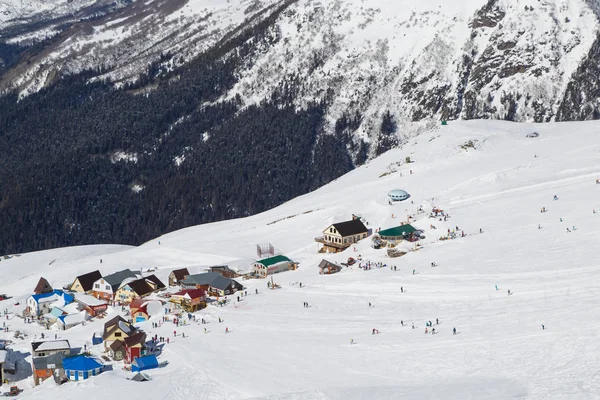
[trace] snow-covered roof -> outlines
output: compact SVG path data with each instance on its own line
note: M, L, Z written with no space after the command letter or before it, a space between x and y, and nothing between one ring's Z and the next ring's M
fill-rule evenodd
M132 331L131 327L126 323L122 321L120 321L118 322L119 330L120 328L123 332L128 333Z
M70 314L58 317L59 320L65 325L76 325L85 322L87 315L88 314L84 311L74 314Z
M70 303L73 301L73 296L64 292L60 290L55 290L52 292L39 294L35 294L29 297L39 304L39 303L43 303L61 301L62 305Z
M57 350L70 349L71 348L68 340L51 340L53 341L37 342L32 343L33 351L50 351Z
M99 299L93 296L82 293L76 293L75 296L76 301L77 301L86 305L91 306L96 306L107 305L106 301L102 300Z
M5 363L6 361L7 355L7 351L5 350L0 350L0 363Z
M37 301L35 302L42 303L49 303L57 301L62 301L62 296L54 293L49 296L45 297L39 297L40 295L31 296Z

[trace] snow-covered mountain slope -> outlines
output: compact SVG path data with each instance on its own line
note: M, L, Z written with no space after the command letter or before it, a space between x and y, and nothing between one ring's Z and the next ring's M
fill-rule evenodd
M27 62L17 66L11 75L4 79L4 88L17 87L24 89L23 95L36 91L49 84L49 77L54 79L57 73L76 73L86 69L107 69L111 72L105 77L117 81L134 78L145 72L150 63L158 60L162 56L170 53L169 68L183 64L204 51L269 15L279 3L286 5L286 1L270 0L259 1L255 0L212 1L198 0L151 0L147 1L134 1L128 6L101 18L74 24L46 49ZM14 43L18 43L31 35L21 35L10 39Z
M242 78L236 89L246 98L263 98L283 80L295 77L302 82L298 103L303 104L322 95L328 90L333 91L332 125L343 112L360 111L365 117L359 133L366 135L378 131L382 112L390 110L400 125L400 131L412 131L430 123L432 118L490 118L526 121L543 121L552 119L562 101L567 83L578 78L572 75L592 46L597 35L598 25L597 18L585 1L564 1L474 0L457 2L439 1L380 1L339 0L331 2L301 1L291 7L278 22L282 39L256 61L253 68L242 72Z
M126 0L113 1L109 0L54 0L50 1L32 0L1 0L0 5L0 38L10 41L23 42L42 39L53 36L66 27L63 25L84 19L96 18L126 5L130 2Z
M0 339L14 340L13 349L27 352L30 339L42 332L41 328L15 317L40 276L58 286L71 280L75 275L99 268L104 275L123 268L139 269L158 268L157 275L165 281L171 269L186 266L194 274L205 266L252 258L257 244L269 242L301 264L299 269L274 276L281 289L267 290L265 280L244 280L248 295L223 307L211 306L198 313L210 323L154 328L147 322L139 325L149 333L172 338L159 359L170 363L167 367L148 372L154 380L144 383L130 382L118 362L111 370L86 382L55 387L51 381L32 389L31 378L17 383L25 389L21 398L97 399L132 393L147 399L183 398L284 399L444 398L449 399L588 399L600 392L596 377L600 345L596 338L600 256L596 249L600 234L600 203L598 123L515 124L506 122L472 121L451 124L425 133L399 149L392 150L321 188L257 216L182 229L135 248L108 246L79 247L32 253L0 261L0 292L16 296L13 300L0 302L0 310L9 309L9 333L0 332ZM362 216L370 228L390 228L413 213L415 226L425 230L427 236L417 252L412 244L401 244L409 253L401 258L387 258L385 251L372 249L368 238L341 254L319 255L314 238L331 223L349 219L353 213ZM384 263L386 267L363 270L354 265L331 277L318 275L317 264L323 257L340 262L359 255L365 260ZM100 354L101 346L90 347L92 333L101 329L102 321L54 333L78 346L86 344L93 354ZM386 193L392 188L404 188L412 195L408 201L389 206ZM416 211L421 206L427 211L436 206L451 215L445 222ZM443 241L437 239L456 227L467 236ZM437 335L424 334L425 321L433 321ZM27 341L13 338L13 330L28 332ZM538 138L525 137L534 131L540 133ZM405 164L408 155L414 162Z
M594 116L597 84L586 79L590 68L579 68L595 53L598 25L594 0L470 0L457 3L439 0L398 0L338 0L327 2L316 0L187 0L134 1L121 10L95 20L74 24L42 52L15 67L3 80L2 88L18 87L26 94L48 85L60 73L73 73L88 68L103 70L102 77L118 81L135 79L152 62L163 56L165 70L184 64L200 53L220 44L261 20L273 16L270 32L273 40L238 68L239 82L228 96L241 95L246 105L260 102L287 83L296 85L295 103L301 108L313 100L327 98L333 105L328 112L329 126L325 129L332 133L336 121L344 114L361 114L361 126L353 132L357 137L378 137L383 112L389 110L395 118L403 134L421 131L440 118L455 119L490 118L540 122L555 119L584 119ZM29 36L24 34L10 39L17 42Z

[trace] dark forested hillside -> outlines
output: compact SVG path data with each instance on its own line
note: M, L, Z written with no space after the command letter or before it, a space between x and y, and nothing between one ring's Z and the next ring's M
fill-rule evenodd
M138 84L118 90L111 84L88 80L102 71L87 71L79 75L62 77L54 86L18 101L15 94L0 98L0 254L29 251L61 246L98 243L138 244L164 233L191 225L257 213L318 187L353 168L347 149L349 135L322 135L321 128L328 98L318 99L304 110L298 111L291 103L297 81L293 80L259 105L242 108L238 98L216 102L235 82L234 71L239 62L246 61L259 43L263 46L276 39L269 31L269 20L203 55L183 69L164 74L154 66ZM6 51L6 62L19 55ZM130 155L120 159L118 153Z

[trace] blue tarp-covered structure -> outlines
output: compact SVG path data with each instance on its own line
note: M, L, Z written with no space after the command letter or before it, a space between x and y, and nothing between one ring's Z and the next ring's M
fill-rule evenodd
M139 372L145 370L151 369L158 368L159 364L157 359L155 355L145 355L147 356L139 357L135 358L132 364L132 372Z

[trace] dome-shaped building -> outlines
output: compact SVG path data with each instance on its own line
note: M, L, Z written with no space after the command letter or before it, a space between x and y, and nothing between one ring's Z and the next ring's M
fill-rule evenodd
M410 197L409 193L404 190L400 189L393 189L395 190L391 190L388 194L389 201L392 202L402 201L407 199Z

